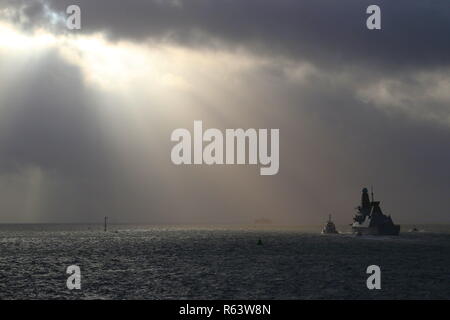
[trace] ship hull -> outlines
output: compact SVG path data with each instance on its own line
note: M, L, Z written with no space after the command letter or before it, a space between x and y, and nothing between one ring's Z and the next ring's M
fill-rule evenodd
M352 228L353 233L365 235L389 235L398 236L400 231L400 225L387 225L371 227L361 226L357 226L353 225Z
M339 234L339 232L335 230L334 231L330 231L328 230L322 229L321 233L324 234Z

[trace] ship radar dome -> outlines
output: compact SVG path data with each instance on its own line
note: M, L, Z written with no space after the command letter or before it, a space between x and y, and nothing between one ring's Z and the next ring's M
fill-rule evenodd
M368 193L368 189L367 188L363 188L362 191L364 193Z

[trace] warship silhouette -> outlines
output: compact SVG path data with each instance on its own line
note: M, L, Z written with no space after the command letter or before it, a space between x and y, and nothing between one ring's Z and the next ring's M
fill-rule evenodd
M372 202L369 198L368 189L364 187L362 190L361 205L357 207L357 212L353 218L352 231L358 235L366 234L371 235L398 235L400 230L400 225L395 225L390 216L384 215L380 207L380 201L374 201L373 189L371 193L372 197Z
M336 230L335 224L332 222L331 218L331 215L329 215L329 221L328 219L327 223L324 228L323 228L321 233L324 234L336 234L340 233Z

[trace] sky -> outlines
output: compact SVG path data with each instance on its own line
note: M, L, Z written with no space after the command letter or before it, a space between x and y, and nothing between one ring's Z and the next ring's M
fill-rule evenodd
M361 188L372 186L383 210L399 223L450 223L450 115L450 3L446 0L406 0L388 1L344 0L127 0L0 0L0 223L79 222L101 222L106 214L112 222L163 224L250 224L256 219L267 218L278 224L322 224L331 213L338 224L351 223L355 207L359 204ZM179 127L193 130L193 120L202 120L204 128L275 128L280 130L280 170L275 176L261 176L257 165L175 166L171 160L171 132ZM82 30L68 30L65 26L66 8L73 3L81 7ZM368 30L366 8L374 3L381 7L382 30Z

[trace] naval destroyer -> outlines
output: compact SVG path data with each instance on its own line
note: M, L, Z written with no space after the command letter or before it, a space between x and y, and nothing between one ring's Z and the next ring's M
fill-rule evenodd
M361 199L361 205L357 207L357 213L354 215L352 227L353 232L359 235L365 234L374 235L398 235L400 230L400 225L395 225L389 215L384 215L380 207L380 201L374 201L373 191L371 192L372 196L372 200L369 199L368 189L363 187Z

